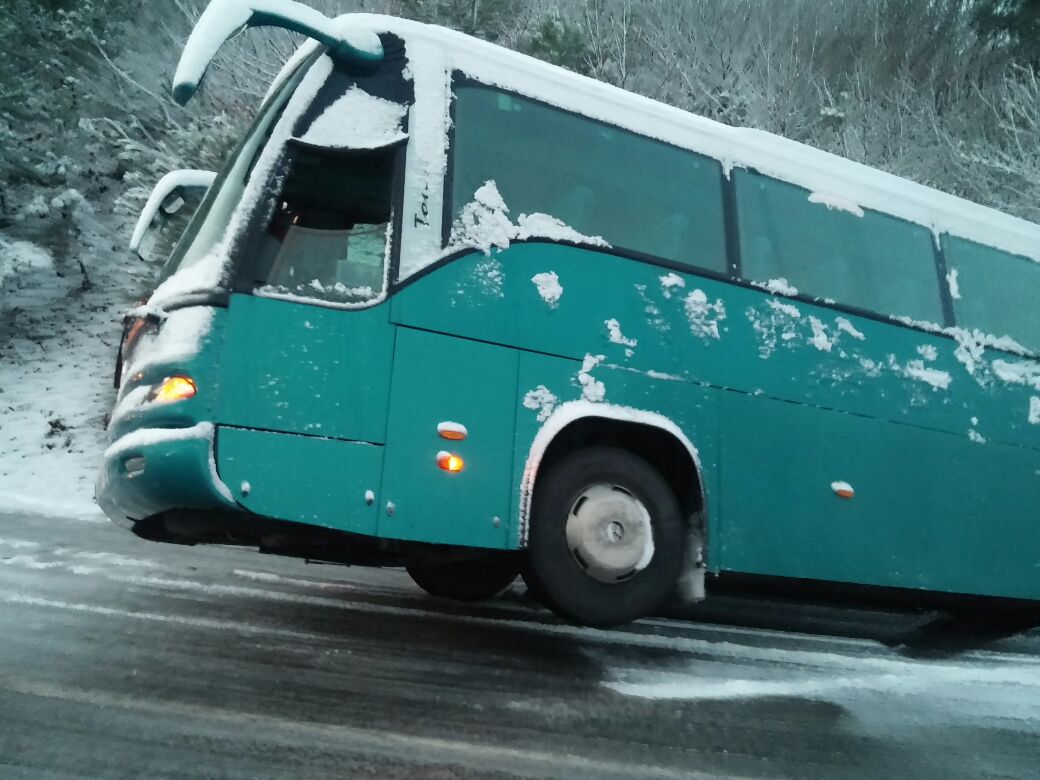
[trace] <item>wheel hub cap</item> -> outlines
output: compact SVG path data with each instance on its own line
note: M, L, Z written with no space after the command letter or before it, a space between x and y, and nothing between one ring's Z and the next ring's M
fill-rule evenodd
M597 484L584 489L573 502L566 523L566 535L568 546L575 559L590 577L605 583L615 583L628 579L648 565L654 555L654 547L650 516L644 505L628 491L619 486L608 484Z

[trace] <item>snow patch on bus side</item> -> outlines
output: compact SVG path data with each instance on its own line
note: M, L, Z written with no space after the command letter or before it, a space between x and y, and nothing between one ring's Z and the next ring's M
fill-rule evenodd
M928 384L935 390L947 390L952 382L952 377L948 372L926 366L923 360L917 359L909 361L901 367L894 355L889 355L889 365L892 370L903 375L908 378Z
M685 279L674 273L669 273L659 277L660 284L662 289L662 294L666 299L671 297L673 289L685 287Z
M688 294L684 300L684 306L688 322L692 333L699 338L720 340L721 336L720 331L720 323L727 318L724 302L721 298L711 303L703 290L695 289Z
M760 282L752 281L751 286L762 289L774 294L792 297L799 295L799 291L796 287L789 283L787 279L783 277L772 279L765 282Z
M609 341L614 344L624 346L626 357L631 357L634 353L634 349L638 344L638 340L626 337L623 335L619 321L616 319L612 318L605 321L605 325L607 329Z
M493 248L505 251L513 240L540 239L609 248L610 244L601 237L584 235L555 217L543 213L521 214L515 224L509 217L509 209L494 180L487 180L474 194L472 201L463 206L451 229L448 246L441 255L445 256L466 248L475 248L488 256Z
M962 364L969 374L974 376L980 367L985 369L985 349L990 348L1023 356L1032 356L1032 352L1009 336L996 336L974 329L955 327L946 327L930 322L917 320L903 316L891 316L890 320L921 330L939 335L951 337L957 342L958 346L954 353L955 358ZM978 380L985 381L984 374L977 377Z
M1001 380L1009 384L1026 385L1040 392L1040 364L1027 362L1011 362L999 359L993 361L992 366L995 375Z
M745 313L759 341L759 357L768 360L779 346L792 345L797 336L802 315L801 311L794 305L773 299L768 299L764 312L753 306L748 307Z
M836 317L836 326L839 332L843 332L858 340L862 341L866 341L866 336L854 326L851 321L844 317Z
M582 366L577 375L577 381L582 390L582 396L585 401L596 403L603 401L606 391L604 383L591 376L591 372L605 359L605 355L596 355L586 354Z
M522 402L524 407L537 412L536 420L540 423L544 423L552 413L558 401L557 396L552 393L545 385L539 385L538 387L527 392L524 397Z
M199 306L175 310L165 315L158 333L143 335L133 354L133 359L130 365L126 368L125 375L129 377L155 365L183 363L197 355L204 339L210 332L215 313L213 308L206 306Z
M812 336L809 341L818 351L830 352L835 342L828 336L825 324L816 317L810 315L809 319L812 330Z
M671 327L667 320L663 317L659 306L650 297L648 293L646 284L635 284L634 287L644 307L644 312L647 316L647 322L653 329L661 333L665 333L670 331ZM664 297L670 297L669 294Z
M552 309L558 308L559 303L564 291L559 281L558 275L552 271L539 273L530 278L532 282L536 286L538 293L542 300Z

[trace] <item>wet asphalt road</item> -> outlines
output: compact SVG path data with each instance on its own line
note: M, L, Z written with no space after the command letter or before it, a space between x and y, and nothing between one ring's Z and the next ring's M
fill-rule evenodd
M0 778L330 777L437 778L503 777L1028 778L1040 777L1040 630L964 650L890 647L892 637L913 627L905 616L831 611L722 598L691 621L652 619L612 632L565 626L523 598L521 587L486 605L464 606L424 596L403 573L318 566L227 548L182 548L146 543L98 518L63 519L0 513ZM808 622L824 628L818 633L798 633Z

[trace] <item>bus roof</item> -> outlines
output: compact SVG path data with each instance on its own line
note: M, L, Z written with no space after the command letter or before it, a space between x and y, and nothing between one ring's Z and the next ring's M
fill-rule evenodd
M762 130L728 126L452 30L389 16L370 14L349 14L338 18L374 31L393 33L408 42L423 41L433 45L440 62L410 60L410 69L443 67L461 72L482 83L510 91L720 160L727 173L734 168L748 168L810 190L821 203L848 204L896 216L929 228L938 236L945 233L1040 261L1040 225Z

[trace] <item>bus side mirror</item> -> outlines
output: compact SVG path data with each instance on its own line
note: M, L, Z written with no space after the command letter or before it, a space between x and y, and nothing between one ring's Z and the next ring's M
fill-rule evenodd
M129 248L143 259L147 259L142 253L142 244L154 242L155 225L156 221L160 230L168 217L176 213L184 204L184 193L191 190L208 190L217 176L215 172L189 169L183 169L170 172L161 178L154 188L141 212L131 238ZM151 238L151 242L146 241Z
M174 77L173 94L178 105L185 105L196 93L210 63L224 42L245 29L253 27L276 27L307 36L329 47L331 54L356 63L379 63L384 55L382 43L377 34L350 16L331 18L296 0L280 0L276 3L269 0L211 0L197 21L185 45Z

